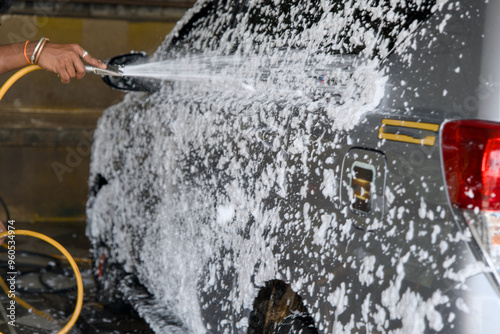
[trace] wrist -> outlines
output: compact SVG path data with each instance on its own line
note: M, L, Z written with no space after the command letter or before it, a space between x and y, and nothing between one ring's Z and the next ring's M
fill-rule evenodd
M42 37L36 44L31 55L30 62L33 64L37 65L41 54L45 45L49 40L48 38L44 37Z
M31 60L33 54L35 49L35 47L38 42L36 41L26 41L24 44L24 57L26 61L30 64L34 64L33 63Z

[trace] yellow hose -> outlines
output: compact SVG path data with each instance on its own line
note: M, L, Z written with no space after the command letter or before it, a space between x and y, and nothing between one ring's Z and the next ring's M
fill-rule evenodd
M70 319L67 323L57 334L66 334L75 324L80 314L82 308L84 295L83 282L79 269L75 261L69 252L60 244L51 238L40 233L27 230L11 230L15 233L12 235L24 235L34 237L43 240L52 245L56 248L63 254L70 264L74 272L77 283L77 299L75 309ZM23 68L15 73L4 83L0 89L0 101L4 96L5 94L14 83L24 75L33 71L41 69L41 67L37 65L31 65ZM23 301L19 297L14 297L14 299L27 309L51 321L55 321L52 317L36 309ZM4 281L0 277L0 286L7 292L8 288ZM0 233L0 238L7 237L13 233L9 231Z
M41 67L37 65L30 65L23 68L15 73L4 83L0 89L0 101L4 96L5 94L12 85L20 78L26 74L32 72L32 71L41 69Z
M26 230L13 230L0 233L0 239L4 237L8 237L10 231L10 235L22 235L34 237L45 241L53 246L59 250L66 258L70 264L74 272L77 284L77 292L78 292L76 304L75 309L70 319L66 325L57 333L60 334L65 334L74 326L81 311L83 303L83 297L84 293L83 286L83 281L78 267L75 261L71 255L63 246L53 239L40 233L32 231Z

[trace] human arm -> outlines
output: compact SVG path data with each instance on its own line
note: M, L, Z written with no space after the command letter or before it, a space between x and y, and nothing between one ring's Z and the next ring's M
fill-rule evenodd
M44 46L39 56L38 65L44 69L48 70L57 74L63 83L69 83L72 78L76 78L81 79L85 74L84 61L89 64L101 68L106 68L105 64L87 53L83 58L85 52L82 47L77 44L60 44L48 42ZM0 45L0 74L26 66L30 60L32 55L39 41L30 41L27 43L17 43L6 45ZM26 45L26 53L23 51Z

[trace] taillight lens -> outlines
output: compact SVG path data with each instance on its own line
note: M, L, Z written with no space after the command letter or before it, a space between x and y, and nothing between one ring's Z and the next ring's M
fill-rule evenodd
M500 124L482 121L453 121L445 124L443 128L442 140L443 163L451 202L454 206L465 209L494 210L500 210Z
M446 123L443 127L441 140L443 163L450 201L453 206L463 209L468 223L473 235L485 254L487 262L497 270L497 278L499 278L500 268L500 124L496 123L476 120L461 120Z
M481 172L482 173L483 197L488 201L487 206L499 210L500 196L500 138L489 138L486 144L486 147L483 156Z

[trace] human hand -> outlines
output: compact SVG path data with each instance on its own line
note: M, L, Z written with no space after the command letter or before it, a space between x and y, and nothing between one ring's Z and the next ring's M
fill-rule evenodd
M45 44L38 61L38 65L43 68L58 74L62 82L66 84L70 82L71 79L75 78L80 79L84 77L85 73L85 66L83 61L91 65L104 69L106 68L106 64L95 58L86 52L82 47L77 44L58 44L49 42Z

